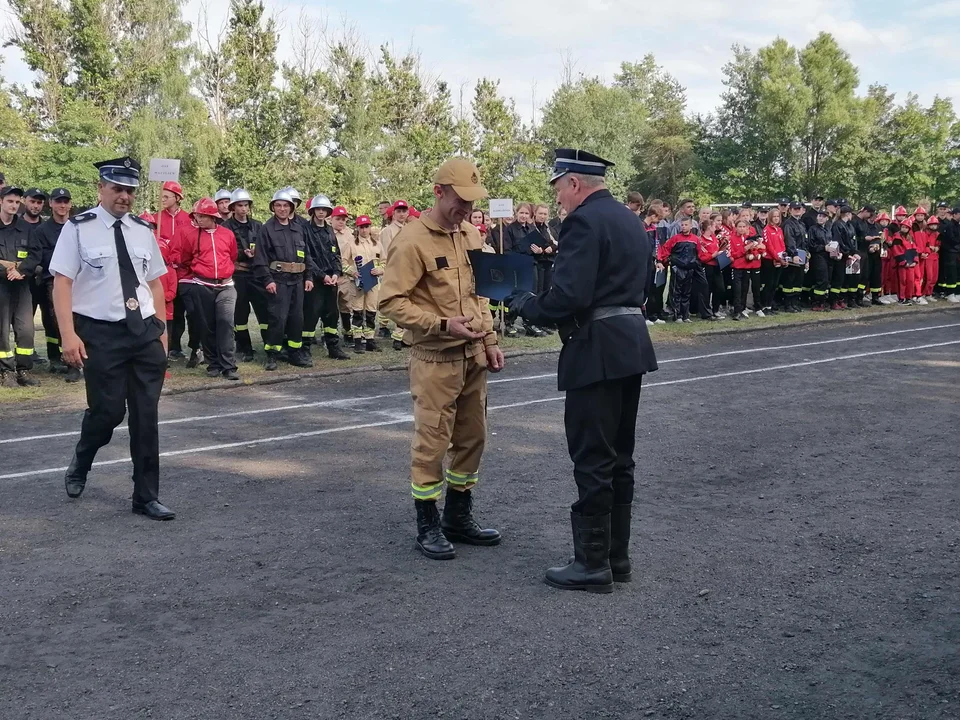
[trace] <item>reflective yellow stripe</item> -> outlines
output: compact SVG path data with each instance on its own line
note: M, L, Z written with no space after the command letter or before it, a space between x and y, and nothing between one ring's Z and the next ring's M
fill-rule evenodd
M59 345L61 341L57 338L49 337L49 336L45 338L47 344Z
M323 327L323 332L327 334L337 335L338 333L338 328L334 327Z
M304 331L301 335L305 338L313 338L316 336L316 332L314 330L313 332L309 331Z
M18 259L24 259L27 257L28 253L27 251L22 250L17 252L17 255Z
M299 249L296 253L298 258L304 258L305 256L305 252L300 250Z
M826 295L827 293L827 291L818 290L814 289L813 292L816 295Z
M447 482L453 485L460 486L472 485L477 483L479 479L479 473L459 473L449 470L445 471Z
M238 325L236 326L235 327L235 331L238 332L243 332L248 331L248 325Z
M288 347L295 349L303 348L302 347L303 343L301 342L296 342L288 340L287 343Z
M15 351L17 355L26 355L28 356L33 354L34 350L33 348L24 348L16 347Z
M282 350L282 346L269 345L265 345L264 348L265 351L278 351Z
M411 482L411 491L414 498L420 500L432 500L440 497L442 490L442 482L438 482L437 484L426 486L421 486Z
M876 288L870 288L870 292L873 293L878 293L882 292L882 288L878 287Z
M261 324L260 323L259 328L261 331L266 331L268 328L268 324Z
M0 351L0 358L6 359L8 358L12 358L15 354L11 351Z

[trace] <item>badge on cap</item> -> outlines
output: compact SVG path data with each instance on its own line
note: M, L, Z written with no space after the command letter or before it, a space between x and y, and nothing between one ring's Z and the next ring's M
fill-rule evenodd
M126 300L125 305L129 311L136 311L139 307L139 301L135 298L130 298Z
M128 158L124 160L124 167L129 168L131 167L131 162L129 158Z

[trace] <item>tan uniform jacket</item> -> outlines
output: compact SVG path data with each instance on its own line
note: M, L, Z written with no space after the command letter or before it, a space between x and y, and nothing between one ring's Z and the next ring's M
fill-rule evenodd
M427 215L404 225L403 231L394 238L387 252L387 264L381 289L380 312L402 328L409 330L414 356L422 359L440 361L454 357L472 357L483 352L485 347L498 344L489 307L476 295L474 277L467 250L482 248L482 241L476 228L467 222L461 223L459 230L451 233L446 232ZM469 341L452 337L441 332L441 321L456 316L473 317L472 327L486 333L483 341Z
M390 225L380 230L379 237L380 244L382 245L385 256L389 253L390 245L392 241L400 232L404 227L406 226L392 221Z

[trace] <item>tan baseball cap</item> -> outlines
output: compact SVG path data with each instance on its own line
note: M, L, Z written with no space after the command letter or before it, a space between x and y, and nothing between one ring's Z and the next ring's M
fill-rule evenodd
M480 183L480 175L477 166L472 162L464 158L452 158L444 163L437 171L434 177L434 183L440 185L450 185L463 201L474 202L489 196L486 190Z

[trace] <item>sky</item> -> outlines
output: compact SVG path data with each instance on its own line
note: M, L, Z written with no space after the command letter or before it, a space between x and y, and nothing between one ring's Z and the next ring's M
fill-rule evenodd
M513 100L522 120L529 125L560 82L568 65L581 74L611 81L621 61L638 61L648 52L686 88L690 113L710 113L720 102L723 66L731 57L731 46L736 43L756 50L779 36L800 47L824 30L833 34L860 70L860 93L872 83L886 84L901 99L913 91L926 104L936 95L951 97L960 109L960 43L956 40L960 1L867 0L673 0L662 5L634 0L354 0L299 1L264 0L282 26L280 60L291 58L294 33L302 18L325 24L329 33L351 27L367 41L373 54L385 42L397 52L419 51L424 71L449 83L455 107L463 90L463 103L468 106L475 82L482 77L499 79L502 93ZM197 28L202 18L214 33L222 26L230 0L188 0L184 17ZM28 83L31 75L14 48L2 51L6 81Z

